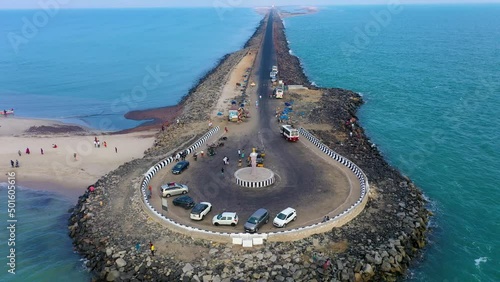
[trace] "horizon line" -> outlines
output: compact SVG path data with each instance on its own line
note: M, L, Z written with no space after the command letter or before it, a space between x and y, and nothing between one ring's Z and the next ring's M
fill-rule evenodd
M84 7L59 7L60 10L80 10L103 9L158 9L181 8L189 9L204 8L236 9L246 9L269 8L300 7L324 7L347 6L384 6L389 5L386 3L336 3L338 4L318 5L291 5L269 6L256 5L254 6L226 7L218 7L213 5L187 6L127 6L123 7L117 6L106 6ZM458 2L454 3L448 2L419 2L399 3L399 5L426 6L426 5L433 6L441 5L444 6L476 5L485 5L490 4L495 5L500 5L500 2L472 2ZM39 10L44 8L38 7L0 7L0 10Z

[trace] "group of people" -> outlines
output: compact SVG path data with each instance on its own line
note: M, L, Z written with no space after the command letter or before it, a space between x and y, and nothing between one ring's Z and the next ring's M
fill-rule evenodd
M15 162L14 160L10 160L11 166L12 168L16 167L20 167L19 162L16 158ZM25 154L30 155L31 153L31 151L29 147L27 147L25 151ZM20 158L22 155L21 150L17 150L19 151L17 152ZM44 155L44 151L43 148L40 148L41 155ZM57 145L53 144L52 148L57 148Z
M172 157L174 158L176 162L179 162L180 160L184 161L188 153L187 151L181 151L183 152L178 152L178 153L173 155ZM196 152L195 153L196 155Z
M95 136L94 141L94 145L96 148L100 148L101 144L99 138L98 140L97 136ZM103 145L106 149L107 147L107 142L105 141L103 141Z
M149 244L149 248L151 252L151 255L154 256L156 251L156 249L153 243L150 240ZM136 244L136 251L140 251L141 247L141 245L138 241Z

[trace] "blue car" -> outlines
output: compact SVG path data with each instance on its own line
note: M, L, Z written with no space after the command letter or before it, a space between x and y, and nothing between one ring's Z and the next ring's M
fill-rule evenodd
M179 161L172 169L172 173L175 174L179 174L183 172L184 170L188 168L189 164L189 162L187 161Z
M189 209L194 207L196 203L195 202L190 196L185 195L183 196L177 197L177 198L173 200L173 205L178 206L180 206L186 209Z

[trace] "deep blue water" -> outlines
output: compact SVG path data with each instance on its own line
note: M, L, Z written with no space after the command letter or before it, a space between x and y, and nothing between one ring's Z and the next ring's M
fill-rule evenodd
M0 214L1 227L0 238L0 252L1 256L0 281L22 282L27 281L89 281L90 277L88 273L84 268L80 256L74 252L71 240L68 235L67 222L69 216L68 209L74 206L74 202L60 196L49 192L37 191L21 187L16 185L15 219L17 220L13 238L7 228L11 222L6 222L10 219L7 208L8 198L7 185L4 181L0 186L0 201L1 205ZM15 248L15 275L8 272L10 268L7 264L10 260L10 248ZM11 241L16 245L8 245L10 238L16 239ZM51 187L37 187L42 189Z
M362 93L366 102L360 112L361 122L369 135L391 164L413 179L430 200L430 206L435 214L431 224L430 242L422 259L413 265L409 277L409 281L500 281L500 206L498 202L500 195L500 141L500 37L500 5L412 6L406 5L391 11L385 6L343 7L326 7L316 14L284 19L292 52L299 57L309 78L320 86L341 87Z
M176 104L205 72L211 69L224 54L238 50L253 33L261 17L250 9L217 9L213 8L187 9L171 9L78 10L61 10L53 16L47 16L47 22L42 22L41 11L0 11L0 108L14 108L17 116L57 119L86 125L105 130L123 129L135 126L138 122L124 119L123 114L130 110L145 109Z

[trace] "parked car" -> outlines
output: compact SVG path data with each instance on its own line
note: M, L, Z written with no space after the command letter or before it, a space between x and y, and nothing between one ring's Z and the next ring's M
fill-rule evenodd
M224 212L214 216L212 221L213 225L217 226L222 225L227 225L236 226L238 222L238 217L237 213L233 212Z
M207 215L211 210L212 206L209 202L201 202L197 204L193 207L193 208L190 215L190 218L194 220L202 220L206 214Z
M295 220L297 216L296 210L290 207L288 207L282 211L274 218L273 223L274 226L279 228L284 227L290 222Z
M181 184L174 182L170 182L160 187L162 197L168 197L181 194L186 194L189 190L188 186L183 184Z
M183 171L189 167L189 162L187 161L179 161L172 169L172 173L175 174L179 174L183 172Z
M178 197L173 200L173 205L182 207L186 209L189 209L194 207L196 203L195 202L190 196L184 195L179 197Z
M252 214L244 225L244 228L245 232L253 233L258 232L258 229L263 225L269 221L269 212L265 209L263 207Z

